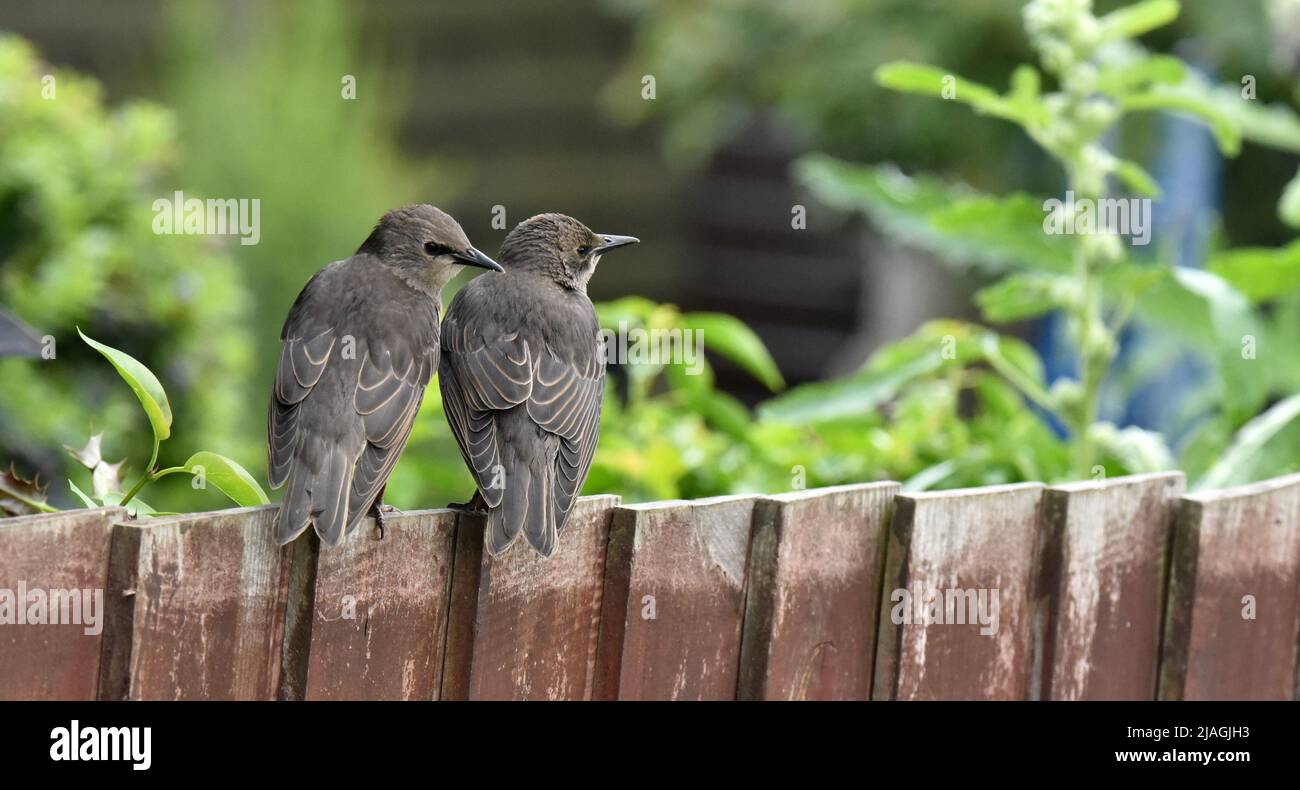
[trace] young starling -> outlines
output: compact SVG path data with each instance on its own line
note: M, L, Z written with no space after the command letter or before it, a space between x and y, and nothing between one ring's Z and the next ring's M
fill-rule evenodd
M524 221L507 235L499 255L506 272L498 277L476 279L455 297L443 322L440 386L447 418L479 490L474 499L489 508L487 549L495 556L506 550L521 532L542 556L551 556L568 513L590 467L597 440L605 374L597 317L585 289L604 251L638 242L634 237L594 233L578 221L560 214L542 214Z
M330 264L313 276L294 302L281 333L282 349L268 414L269 482L274 489L288 482L276 528L277 543L287 544L312 525L325 544L337 545L370 510L383 534L383 488L408 438L427 384L438 365L440 292L462 264L501 272L501 266L472 246L457 221L431 205L413 205L386 213L353 257Z

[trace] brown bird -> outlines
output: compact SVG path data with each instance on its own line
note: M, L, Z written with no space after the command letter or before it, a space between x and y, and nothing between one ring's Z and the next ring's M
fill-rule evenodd
M603 253L638 241L635 237L594 233L577 220L560 214L540 214L521 223L507 236L498 255L506 269L504 275L476 279L455 296L443 323L440 387L449 424L479 489L473 502L489 508L487 549L494 555L504 552L521 533L540 554L550 556L591 464L597 441L605 374L597 316L585 289Z
M441 290L463 264L501 271L501 266L472 246L457 221L434 206L420 204L387 212L352 258L332 263L313 276L294 302L281 333L282 348L268 415L269 481L274 489L288 482L275 530L278 544L287 544L311 526L326 544L337 545L369 511L374 513L382 538L384 486L407 441L427 385L439 362L439 320Z

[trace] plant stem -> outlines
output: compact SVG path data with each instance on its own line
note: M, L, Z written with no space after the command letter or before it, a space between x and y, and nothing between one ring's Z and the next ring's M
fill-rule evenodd
M154 469L156 464L159 451L159 441L156 435L153 441L153 448L151 458L141 478L137 482L127 493L120 502L120 506L125 507L144 486L156 478L154 473Z
M40 512L47 513L60 512L58 508L51 506L47 503L30 499L14 492L7 492L6 495Z

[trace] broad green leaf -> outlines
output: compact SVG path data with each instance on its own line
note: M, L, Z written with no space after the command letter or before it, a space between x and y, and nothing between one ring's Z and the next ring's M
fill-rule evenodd
M985 257L1009 260L1025 268L1042 271L1069 271L1072 266L1070 240L1064 235L1045 233L1045 222L1048 215L1044 200L1021 193L1014 193L1004 197L980 197L957 201L932 213L931 220L935 229L949 237L959 239L965 244L982 250Z
M1198 490L1214 489L1249 481L1254 458L1260 454L1269 441L1300 415L1300 393L1280 401L1244 425L1237 433L1232 443L1219 459L1193 487Z
M1054 399L1048 392L1044 380L1044 367L1037 354L1029 345L1018 339L988 332L981 339L981 347L987 360L993 368L1032 401L1045 408L1052 408Z
M1216 359L1225 411L1234 424L1238 424L1256 411L1267 395L1267 382L1258 360L1244 357L1242 351L1247 335L1258 337L1259 333L1254 314L1246 298L1221 277L1205 271L1177 266L1173 272L1175 280L1185 289L1203 299L1208 306L1215 338Z
M839 379L802 385L762 404L759 409L760 419L797 424L803 424L858 416L871 411L893 398L906 384L942 368L945 363L936 347L931 353L924 357L913 360L903 366L882 371L864 371Z
M1100 18L1100 40L1105 41L1120 39L1135 38L1153 30L1168 24L1178 17L1180 7L1177 0L1146 0L1138 3L1122 7Z
M700 333L704 346L731 360L760 381L771 390L776 391L784 388L784 381L773 359L760 338L743 322L732 316L720 313L691 313L681 316L681 322L685 327Z
M1294 242L1282 248L1241 248L1226 250L1211 258L1207 266L1208 270L1222 278L1253 302L1270 301L1300 290L1300 242Z
M1221 151L1227 156L1235 156L1240 152L1241 134L1237 122L1221 108L1220 103L1206 91L1202 90L1194 81L1189 80L1177 86L1154 86L1148 91L1123 97L1120 101L1122 108L1127 111L1144 110L1163 110L1189 115L1205 122L1212 133Z
M209 451L200 451L191 456L183 466L191 474L203 474L204 478L241 506L251 506L269 504L269 499L255 479L241 465L226 457Z
M1239 87L1228 86L1212 87L1204 80L1189 77L1185 85L1192 84L1198 85L1197 90L1210 97L1220 113L1232 121L1244 138L1256 144L1300 154L1300 118L1290 106L1282 104L1265 104L1256 100L1244 99Z
M82 491L78 487L73 481L69 480L69 485L73 493L84 503L87 508L94 509L102 507Z
M151 371L136 359L121 351L89 338L78 328L78 333L86 343L97 350L111 363L137 396L151 424L156 441L161 441L168 438L173 417L166 393L158 380Z
M1045 210L1041 199L1022 194L999 197L983 195L965 185L922 176L908 177L891 165L866 166L847 163L818 154L801 158L795 171L802 182L824 202L832 207L863 213L892 238L935 254L943 262L960 267L974 266L996 273L1015 267L1044 271L1068 272L1072 270L1070 241L1066 236L1044 234Z

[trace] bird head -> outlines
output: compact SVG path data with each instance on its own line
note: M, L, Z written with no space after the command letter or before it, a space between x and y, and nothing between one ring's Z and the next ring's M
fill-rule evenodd
M434 274L445 274L448 279L454 271L449 268L456 265L473 266L499 272L504 271L497 262L472 246L458 222L440 209L428 204L417 204L390 211L384 215L358 251L376 255L387 263L403 269Z
M564 287L585 292L586 287L602 255L610 250L639 242L635 237L593 232L579 221L563 214L549 213L534 216L520 223L507 236L503 243L499 257L513 268L540 272Z

